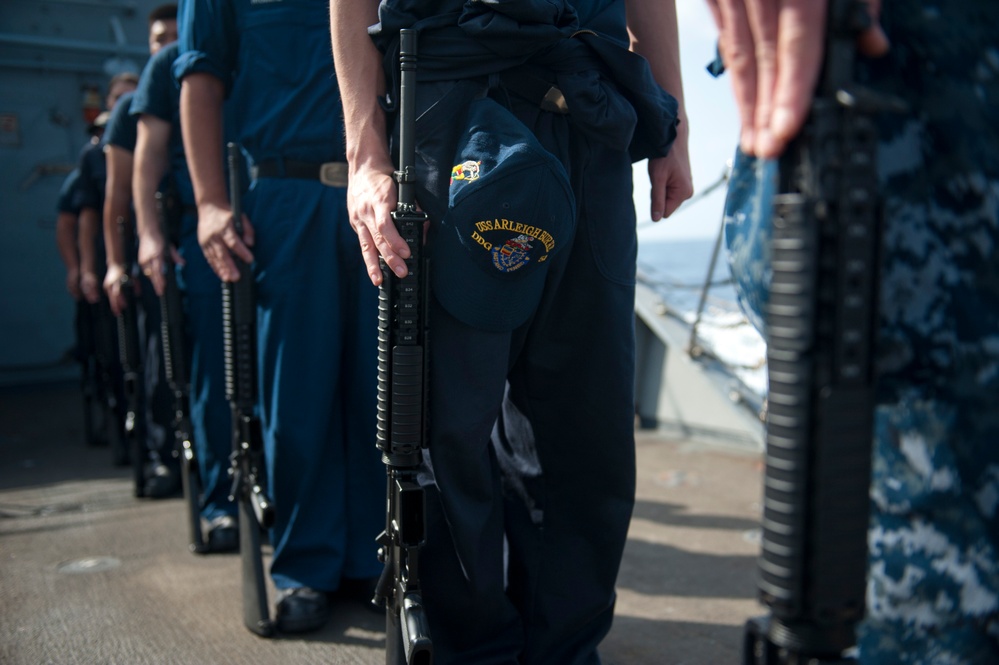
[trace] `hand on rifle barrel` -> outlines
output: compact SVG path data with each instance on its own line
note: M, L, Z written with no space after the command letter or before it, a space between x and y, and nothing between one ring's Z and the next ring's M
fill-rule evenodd
M167 267L164 261L169 260L177 265L184 265L184 261L174 245L167 245L163 236L158 229L146 229L139 236L138 261L143 273L151 282L157 296L163 296L166 286L165 273ZM169 259L166 256L169 251Z
M740 144L743 153L767 158L777 157L800 129L806 117L818 77L823 52L826 9L826 0L707 0L719 31L719 46L732 86L741 121ZM868 0L867 6L874 23L857 39L858 50L867 57L883 56L890 47L887 38L877 22L880 12L880 0Z
M123 290L123 286L126 281L127 271L127 266L116 263L108 264L104 280L103 286L108 298L111 310L115 316L120 316L127 306L127 301Z
M198 240L209 264L222 281L233 282L239 280L239 271L232 257L233 253L249 265L255 259L250 249L254 244L255 235L253 227L246 215L242 215L243 235L239 236L232 221L232 211L228 203L224 204L204 203L198 206Z
M383 259L392 271L401 278L409 274L404 260L410 257L409 247L397 230L391 215L397 208L397 193L391 160L386 153L381 168L371 166L359 168L350 172L347 200L350 222L358 236L364 261L372 283L378 287L383 279L378 257Z

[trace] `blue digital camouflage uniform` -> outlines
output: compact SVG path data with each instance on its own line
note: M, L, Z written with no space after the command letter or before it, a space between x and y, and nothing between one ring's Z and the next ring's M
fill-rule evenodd
M868 620L861 633L862 663L982 664L999 662L999 343L999 27L999 5L966 0L937 3L926 0L890 0L883 8L883 25L894 46L885 61L869 64L869 83L904 98L916 113L883 121L879 165L886 206L882 272L878 407L876 413Z
M228 497L231 484L227 475L231 450L231 417L225 394L225 374L222 327L221 282L209 266L197 240L197 213L181 135L179 111L179 89L173 77L172 66L179 53L179 43L174 42L158 51L146 65L132 100L130 112L136 120L145 113L171 124L169 148L170 169L166 178L171 181L183 213L178 250L185 264L176 266L177 281L184 297L190 384L190 414L203 494L201 515L207 521L226 515L235 516L235 505Z
M346 162L342 114L331 50L327 0L191 0L180 8L181 54L173 68L177 80L193 73L208 73L225 83L232 122L226 133L241 144L255 169L267 167L266 176L255 178L242 203L255 231L254 270L258 308L259 403L270 490L277 516L271 535L274 552L270 572L277 589L308 587L322 591L338 590L342 578L372 578L381 572L374 540L384 525L385 471L375 447L377 292L366 274L356 236L348 221L345 187L326 186L317 179L318 163ZM291 166L305 163L316 167L310 177L292 177Z
M985 665L999 662L999 344L999 32L999 5L971 0L885 0L881 19L893 47L883 60L865 62L861 74L867 85L904 98L912 112L883 118L878 159L885 206L878 347L879 379L875 420L867 618L859 630L860 661L866 665ZM749 301L765 302L765 285L750 275L764 275L765 245L742 235L749 225L733 201L728 208L735 248L734 268Z

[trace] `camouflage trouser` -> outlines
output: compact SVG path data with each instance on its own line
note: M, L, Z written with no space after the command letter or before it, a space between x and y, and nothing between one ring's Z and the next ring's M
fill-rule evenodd
M879 405L876 412L867 619L860 631L861 663L942 665L999 663L999 295L999 12L994 4L962 0L943 3L914 0L885 1L883 21L894 46L890 57L869 67L870 84L903 97L914 111L883 122L879 164L886 197L879 350Z
M882 664L923 663L930 665L999 663L999 579L996 532L999 497L999 428L995 415L975 410L982 406L927 398L914 388L892 404L879 405L876 415L872 524L869 536L871 559L868 586L868 618L860 630L861 662Z

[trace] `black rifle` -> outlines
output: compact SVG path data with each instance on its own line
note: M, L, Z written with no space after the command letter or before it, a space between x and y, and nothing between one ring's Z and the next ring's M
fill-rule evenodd
M102 301L97 304L91 304L81 299L76 306L77 353L81 368L81 387L84 415L84 439L89 446L108 445L113 452L115 465L128 464L128 454L124 447L120 409L115 380L119 356L114 349L117 334L110 326L111 314L106 299L102 297Z
M160 298L162 347L166 380L173 396L173 413L172 426L176 450L179 455L183 492L186 508L191 552L202 553L207 551L200 525L201 482L193 441L190 413L190 386L188 374L188 360L182 296L177 281L175 269L169 249L170 245L179 246L182 212L172 177L166 190L156 192L157 210L162 234L168 246L163 257L165 286L163 294Z
M257 347L256 308L252 268L240 258L233 256L239 271L238 281L223 283L222 293L226 394L230 404L232 420L232 448L230 472L232 480L230 500L238 501L243 610L244 625L251 631L267 638L274 634L274 623L270 617L262 555L262 530L271 528L274 520L274 509L264 489L264 456L260 422L254 411L256 400L256 353ZM228 157L230 196L233 221L237 235L242 238L242 219L241 188L242 156L237 144L228 143Z
M122 294L125 300L125 307L117 321L120 361L122 367L125 404L124 432L133 469L135 497L143 497L145 490L144 467L148 457L147 452L142 386L143 377L138 322L138 299L135 292L133 270L134 266L131 258L125 258L126 269L120 280ZM130 220L119 216L116 223L126 257L131 257L134 247L134 227Z
M94 347L94 356L93 361L98 379L98 398L101 403L105 436L112 454L112 459L115 466L128 465L130 456L124 431L123 399L119 399L121 391L120 381L121 377L120 353L118 347L118 334L113 314L106 296L102 294L100 301L95 304L84 303L87 320L85 324L92 327Z
M767 308L769 385L762 543L759 586L760 598L770 611L769 616L750 620L746 627L743 662L747 665L828 665L854 662L847 651L856 644L855 627L864 616L874 402L874 344L878 307L878 262L881 231L881 212L876 164L877 132L874 113L894 109L895 102L858 86L854 80L856 35L870 23L865 4L856 0L830 0L823 69L808 121L780 159L779 194L774 197L771 293Z
M395 173L398 189L398 204L392 215L397 229L408 245L411 255L406 261L408 274L400 279L382 262L383 281L379 292L377 446L387 470L387 509L385 530L378 536L379 558L385 565L377 585L372 603L386 608L386 664L431 665L433 658L433 649L421 595L419 577L419 553L425 538L425 494L417 478L427 440L427 305L428 301L427 262L423 259L422 240L426 214L417 210L415 195L415 119L416 31L405 29L400 32L400 94L399 168Z
M104 391L110 388L102 383L102 368L97 355L94 313L95 307L84 300L76 303L76 355L81 369L81 393L83 405L84 440L89 447L108 442L106 433L102 434L98 431L107 418L108 402Z

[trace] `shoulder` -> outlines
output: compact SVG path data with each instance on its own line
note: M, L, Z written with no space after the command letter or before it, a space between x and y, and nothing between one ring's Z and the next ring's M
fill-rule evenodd
M114 127L126 122L130 112L132 101L134 97L134 92L127 92L120 97L111 112L106 131L111 131Z

